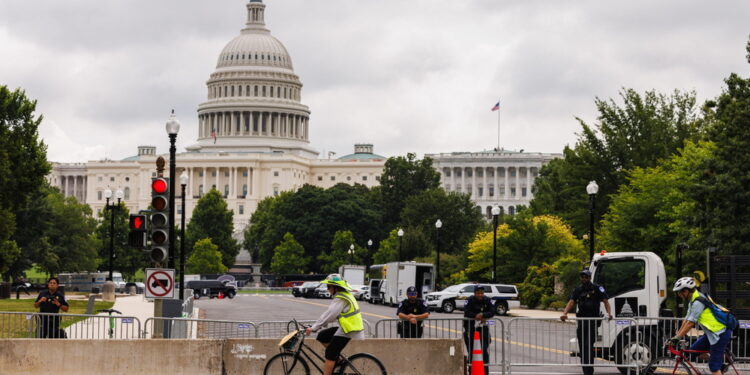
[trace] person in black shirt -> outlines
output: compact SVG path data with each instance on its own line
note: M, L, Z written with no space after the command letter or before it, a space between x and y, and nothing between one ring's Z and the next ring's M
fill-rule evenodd
M397 312L397 316L403 321L399 322L398 332L401 338L421 338L423 334L422 320L429 317L429 312L426 303L421 299L417 298L417 291L415 287L411 286L406 290L407 298L400 303Z
M48 290L44 290L40 292L34 304L35 308L39 308L41 313L50 313L57 314L61 310L67 313L69 306L63 294L58 289L59 281L56 277L52 277L47 281ZM51 315L41 315L39 318L39 338L65 338L65 332L59 329L60 323L60 317Z
M563 321L567 320L567 314L572 310L574 305L578 306L577 318L598 318L601 316L600 311L600 304L603 303L607 312L609 319L612 319L611 308L608 301L608 297L603 287L595 284L591 282L591 274L590 270L586 269L580 272L581 284L574 289L560 319ZM594 373L594 354L593 345L596 339L597 326L598 320L594 319L583 319L577 321L577 338L581 359L583 374L590 375Z
M474 290L474 295L469 297L464 308L464 317L466 318L463 323L464 332L463 333L466 346L468 350L468 355L471 356L473 350L474 334L475 330L480 332L480 336L483 354L483 360L485 364L484 369L485 374L489 374L489 370L487 364L489 361L489 355L488 348L490 341L490 337L489 328L486 324L486 320L494 316L494 308L490 299L485 297L484 292L484 287L478 284Z

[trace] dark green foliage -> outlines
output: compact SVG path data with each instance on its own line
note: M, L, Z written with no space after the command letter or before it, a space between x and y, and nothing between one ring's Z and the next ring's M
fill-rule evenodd
M296 241L291 233L286 233L282 242L275 248L273 258L271 262L270 271L276 274L300 274L305 272L309 259L304 256L304 248Z
M216 189L212 189L198 201L191 218L186 228L186 248L192 249L198 241L207 238L211 239L211 242L217 246L222 255L222 262L225 266L230 267L234 264L236 257L239 252L239 246L233 236L234 229L233 222L233 212L229 210L226 202L220 193Z
M380 190L383 208L383 217L386 227L390 228L395 227L399 223L401 211L405 206L408 198L422 191L438 188L440 183L440 175L432 166L432 161L429 157L418 161L415 154L409 152L406 157L391 157L386 161L380 183Z
M534 187L534 198L530 206L535 214L549 213L560 216L573 227L574 232L579 235L588 231L588 197L585 189L589 181L596 180L599 186L599 192L596 199L595 222L598 222L610 205L610 195L615 193L621 184L626 183L626 172L636 167L653 167L661 160L668 157L683 146L684 140L699 138L701 123L698 119L694 93L683 93L676 91L670 96L649 91L642 95L631 89L624 89L621 93L622 105L612 100L594 100L599 113L597 124L591 126L579 118L582 129L574 148L566 147L563 152L564 159L551 162L541 170Z
M140 249L134 249L127 245L129 229L129 211L123 201L114 211L114 252L113 270L121 272L125 280L130 280L135 274L139 270L145 269L149 264L147 255ZM99 257L101 261L99 269L104 270L108 270L109 264L109 253L112 210L102 210L99 214L100 219L96 231L96 239L99 246Z

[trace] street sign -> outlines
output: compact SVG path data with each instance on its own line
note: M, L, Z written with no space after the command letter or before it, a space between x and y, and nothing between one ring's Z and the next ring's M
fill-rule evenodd
M174 298L174 277L175 269L170 269L146 268L145 298L170 299Z

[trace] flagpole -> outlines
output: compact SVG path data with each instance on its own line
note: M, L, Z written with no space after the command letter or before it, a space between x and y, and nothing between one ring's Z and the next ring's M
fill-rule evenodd
M497 132L498 130L497 139L497 149L499 153L501 149L500 146L500 111L501 113L499 106L497 111L498 113L498 123L497 128L498 126ZM498 103L500 102L500 98L498 98Z

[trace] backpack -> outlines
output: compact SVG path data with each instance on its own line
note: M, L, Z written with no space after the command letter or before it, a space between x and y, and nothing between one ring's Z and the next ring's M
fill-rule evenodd
M707 307L710 308L715 318L721 323L725 325L729 330L736 331L739 327L739 323L735 315L728 309L716 303L712 300L710 296L702 297L704 296L699 296L694 300L699 301Z

